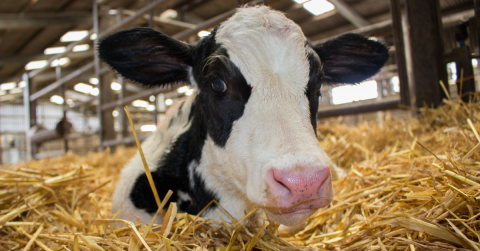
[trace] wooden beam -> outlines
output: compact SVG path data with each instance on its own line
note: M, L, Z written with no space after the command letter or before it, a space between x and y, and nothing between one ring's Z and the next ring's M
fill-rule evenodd
M474 0L474 4L475 20L475 25L477 36L477 41L479 41L480 43L480 0ZM476 53L480 53L480 48L477 48L477 49Z
M346 19L356 26L357 27L364 27L370 25L370 22L368 21L360 15L352 7L347 4L342 0L329 0L329 2L333 4L338 12L339 13Z
M318 119L348 115L363 113L381 111L386 110L397 109L399 108L400 100L397 98L387 98L380 101L377 100L361 101L344 104L328 106L321 106L318 111L317 116Z
M457 88L458 94L464 102L468 103L473 98L471 94L476 92L474 74L471 55L471 49L467 46L458 48L454 49L452 53L453 55L453 59L456 64L457 76ZM461 75L463 70L463 76Z
M15 55L13 56L0 58L0 66L11 64L14 64L27 63L31 61L42 60L47 60L52 57L52 55L36 54L30 55ZM71 59L81 59L91 57L94 55L94 51L92 49L90 50L79 52L71 52L65 55L65 56L70 58Z
M196 27L196 25L194 24L189 23L171 19L166 19L155 16L154 16L152 20L158 23L163 25L167 25L181 28L186 29L192 29ZM132 16L137 12L128 10L123 10L123 12L125 15ZM145 14L144 16L143 14L143 18L148 20L150 17L150 15L149 14Z
M356 33L368 36L369 35L382 34L386 33L391 34L392 30L392 23L391 19L387 19L389 20L382 21L375 24L369 25L361 28L349 30L345 31L347 26L340 27L334 30L333 34L336 35L325 37L326 38L314 39L319 37L319 34L314 35L308 37L311 37L313 41L313 44L326 42L326 41L336 37L342 34L349 33ZM468 10L461 12L442 17L443 27L450 27L455 24L459 21L473 17L475 15L473 10ZM381 14L380 16L385 14Z
M448 86L446 66L443 59L443 33L438 0L405 0L406 12L406 17L407 37L405 40L407 54L407 67L410 73L409 78L411 105L414 107L423 107L425 104L436 107L440 105L445 94L440 84L441 81Z
M392 25L394 41L395 49L395 59L398 73L400 89L400 101L402 105L410 106L410 93L408 81L407 67L406 63L404 43L403 35L402 22L401 8L399 0L390 0L390 9L392 17Z
M54 25L63 25L67 24L71 25L82 24L88 24L92 22L92 18L91 13L45 13L41 14L26 14L16 15L4 14L0 15L0 29L14 29L36 27L42 27Z
M335 10L333 10L319 15L317 16L312 16L306 19L303 19L300 24L299 22L298 24L303 27L304 25L308 25L308 23L315 22L325 19L326 19L337 14L338 12Z

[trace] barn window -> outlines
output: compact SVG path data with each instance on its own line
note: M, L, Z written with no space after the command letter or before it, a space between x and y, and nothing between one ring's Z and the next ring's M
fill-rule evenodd
M397 76L395 76L390 79L390 81L391 87L394 92L400 92L399 81L399 77Z
M374 79L369 81L366 81L356 85L348 85L336 87L331 90L332 94L332 104L342 104L351 102L356 101L371 99L377 98L378 96L377 87L377 83Z

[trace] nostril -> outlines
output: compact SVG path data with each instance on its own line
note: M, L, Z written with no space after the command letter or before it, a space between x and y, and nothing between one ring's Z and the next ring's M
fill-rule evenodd
M288 186L289 185L284 184L284 182L282 182L282 180L276 177L275 172L274 175L274 179L278 185L279 185L284 188L288 190L290 190Z

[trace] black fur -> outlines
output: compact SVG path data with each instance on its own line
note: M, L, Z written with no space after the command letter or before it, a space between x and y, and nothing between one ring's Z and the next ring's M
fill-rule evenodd
M192 46L173 39L166 35L150 28L133 28L133 29L121 31L109 36L101 41L98 49L99 57L124 77L136 82L149 86L157 86L174 82L188 80L188 66L193 65Z
M224 147L230 135L234 121L238 120L242 116L246 104L251 94L251 87L247 83L244 77L240 71L230 60L224 48L220 47L211 55L215 56L199 71L199 69L195 70L197 83L199 83L200 92L197 98L199 107L204 118L208 133L215 143L219 146ZM212 81L216 78L223 80L227 86L227 90L223 93L215 93L211 87Z
M311 49L310 45L307 44L306 48L307 52L307 57L309 61L309 81L307 85L305 93L309 101L310 117L313 129L317 135L317 129L316 131L317 123L317 113L319 105L320 89L322 84L322 80L323 74L322 67L318 55Z
M218 200L211 191L205 188L204 180L196 174L194 176L194 184L190 184L189 177L188 165L194 161L200 163L201 154L206 137L206 128L195 105L192 105L191 112L193 121L191 127L172 144L169 152L165 154L159 162L157 170L151 173L160 198L164 198L170 188L174 192L169 202L180 202L177 207L183 211L192 214L198 214L208 203L214 199ZM143 209L150 214L156 212L158 208L146 176L146 174L142 174L136 181L130 194L130 198L136 208ZM186 192L191 197L192 201L183 201L179 200L178 191ZM168 207L169 203L164 206Z
M313 47L319 56L323 65L323 70L327 81L331 83L359 83L376 74L386 62L388 58L388 50L383 44L369 39L357 34L349 33L328 41L322 44Z
M189 174L188 165L194 161L201 163L201 155L207 134L211 137L216 144L222 147L226 144L232 129L233 123L241 117L245 106L251 93L251 89L240 71L229 59L225 49L215 43L213 35L204 39L195 49L196 53L194 57L199 66L193 68L193 75L199 87L200 92L192 106L188 119L193 121L191 128L183 134L171 145L170 150L159 162L159 167L152 174L159 196L163 197L169 190L186 192L193 201L180 201L179 209L191 214L196 214L208 204L213 199L219 200L212 192L206 189L203 178L194 173L194 184L189 184ZM129 197L136 208L143 209L149 213L153 213L158 209L145 173L137 179ZM221 78L227 85L227 92L219 94L214 92L211 88L212 78ZM174 202L179 201L178 193L174 193L170 200ZM215 59L208 61L204 60L210 55L216 55ZM179 115L175 114L172 120Z

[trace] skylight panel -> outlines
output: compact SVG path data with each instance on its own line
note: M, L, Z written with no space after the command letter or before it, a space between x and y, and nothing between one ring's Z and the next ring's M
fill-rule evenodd
M91 47L87 44L82 44L80 45L74 46L72 50L73 52L77 52L89 50L88 49Z
M61 37L60 41L63 42L70 42L79 41L86 37L87 36L89 32L86 30L82 30L84 31L72 31L68 32Z
M32 61L26 64L25 67L26 70L30 70L39 69L45 67L47 64L47 60L41 60L37 61Z
M44 50L44 54L47 55L58 54L62 53L66 51L66 47L64 46L60 47L50 47Z
M326 0L313 0L306 2L303 4L303 8L304 8L311 13L316 16L320 15L321 14L326 13L335 9L334 5L329 2Z

